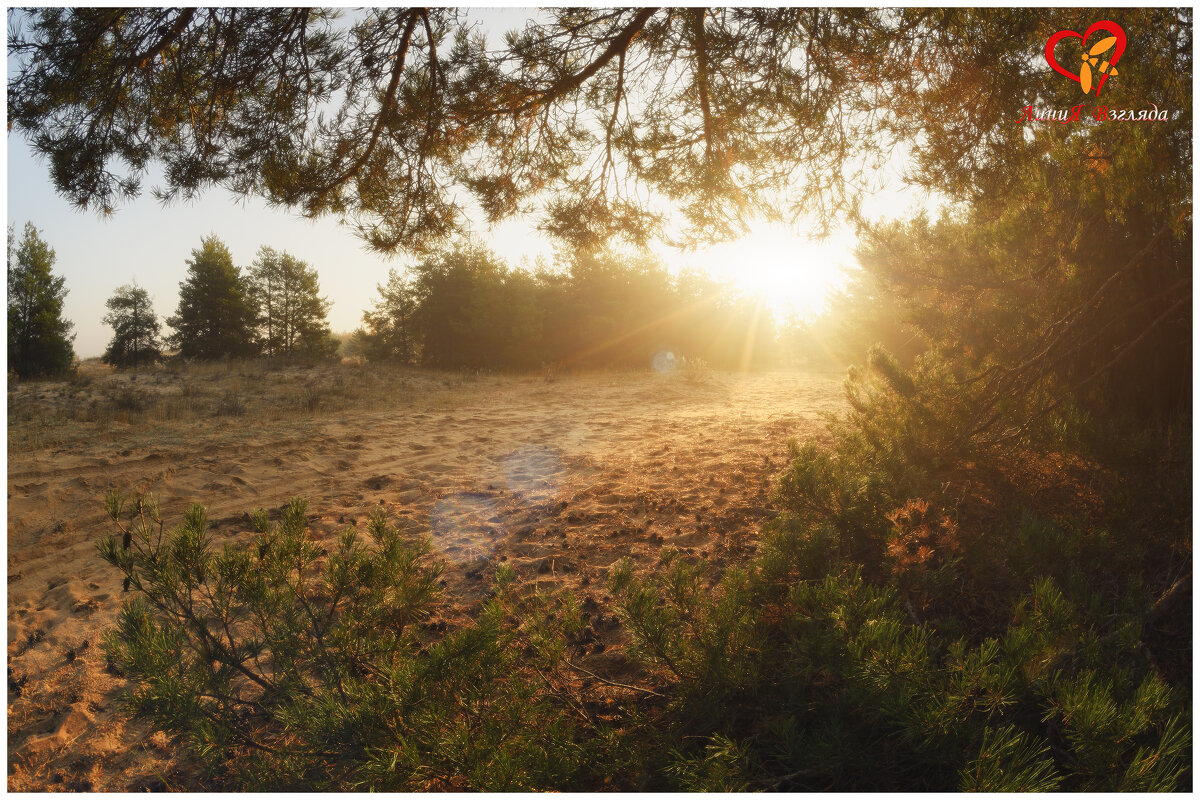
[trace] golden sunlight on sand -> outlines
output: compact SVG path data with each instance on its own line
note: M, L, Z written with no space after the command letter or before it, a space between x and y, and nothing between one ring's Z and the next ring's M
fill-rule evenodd
M496 376L339 366L260 373L252 367L210 366L177 373L99 374L82 390L65 383L18 383L10 397L9 460L9 790L130 790L187 788L195 772L180 750L119 713L116 695L125 683L106 668L101 636L113 626L123 596L119 573L101 560L94 543L109 530L102 499L109 488L157 492L168 524L177 524L187 503L205 503L217 546L250 541L249 510L278 508L296 494L308 498L312 530L330 541L347 525L363 528L370 509L383 506L390 520L413 536L430 536L437 554L448 562L445 608L436 623L452 630L469 622L489 588L488 576L503 562L543 588L569 587L590 604L604 603L608 567L628 554L640 565L653 564L668 546L718 564L738 561L751 550L768 511L771 482L787 460L787 438L820 436L821 414L842 409L839 376L797 373L712 374L610 372L560 377ZM605 617L585 667L619 679L629 670L623 654L626 634ZM123 390L145 394L147 409L79 421L71 405L90 407ZM281 405L302 386L332 386L321 411L299 414ZM245 399L235 416L213 412L231 394Z

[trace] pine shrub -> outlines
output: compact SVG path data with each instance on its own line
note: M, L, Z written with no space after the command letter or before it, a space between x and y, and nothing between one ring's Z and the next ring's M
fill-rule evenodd
M953 626L920 620L896 588L867 581L853 564L829 562L829 530L813 533L782 524L763 541L761 553L745 570L730 570L712 591L702 589L704 568L671 556L664 567L639 578L628 561L613 570L610 586L633 637L632 653L675 679L672 703L657 732L669 743L670 760L662 768L663 788L916 791L1178 790L1189 773L1190 717L1185 699L1153 673L1139 656L1136 613L1126 610L1101 627L1088 609L1076 606L1047 578L1031 586L1011 610L1012 623L1000 635L981 639L956 633Z
M521 633L508 623L514 610L498 597L486 602L475 624L437 639L422 624L438 599L441 567L430 559L428 542L405 541L378 511L369 519L369 542L349 527L328 550L309 536L304 501L292 500L274 523L263 510L252 515L259 534L250 546L213 549L204 508L192 505L180 526L167 531L153 500L126 501L112 494L107 510L119 530L99 543L101 555L125 574L125 587L133 593L106 644L111 664L132 683L125 702L130 712L173 736L207 764L215 780L255 790L406 790L439 789L522 790L547 788L569 782L582 757L573 733L574 723L530 675L539 657L521 643Z

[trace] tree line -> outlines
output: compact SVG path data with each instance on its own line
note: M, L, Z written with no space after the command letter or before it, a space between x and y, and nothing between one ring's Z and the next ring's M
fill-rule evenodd
M465 240L426 257L405 272L392 271L345 348L372 361L441 368L506 369L625 367L672 366L689 359L723 369L761 368L779 363L777 323L758 298L744 295L696 270L673 275L653 256L607 250L569 256L564 265L512 268L480 243ZM158 362L170 348L186 359L273 357L313 360L331 357L340 349L327 320L330 301L321 296L316 269L291 254L263 246L250 268L238 268L225 244L213 234L192 251L175 314L160 321L149 293L135 283L118 287L107 301L104 321L114 332L101 360L116 367L142 367ZM9 369L20 377L50 376L68 371L74 359L68 322L62 318L63 278L51 275L55 254L31 223L14 257L10 231L9 288ZM164 336L163 321L173 330Z
M180 285L180 297L177 312L166 321L176 331L170 340L184 358L206 359L255 356L320 358L333 355L338 350L326 318L331 303L320 295L316 269L289 254L263 246L254 262L245 272L235 266L228 248L214 235L209 235L192 254L187 278Z
M512 269L479 243L463 242L426 257L404 274L392 270L372 308L364 313L364 326L354 333L353 347L369 359L446 368L638 367L696 359L721 369L759 368L777 363L776 322L757 298L741 295L706 275L689 270L673 277L661 262L648 255L605 250L571 255L553 268L541 263L533 269Z
M174 332L164 335L149 292L134 283L118 287L106 302L108 312L102 320L114 330L101 360L116 367L140 367L158 362L171 347L183 358L202 359L255 356L321 358L334 355L339 347L326 319L331 302L320 296L317 270L290 254L263 246L252 265L244 270L236 266L226 244L211 234L192 253L175 314L165 320ZM72 323L63 318L64 279L51 272L57 256L32 223L27 223L20 245L15 245L12 227L8 235L8 370L20 378L59 376L71 370L74 360Z

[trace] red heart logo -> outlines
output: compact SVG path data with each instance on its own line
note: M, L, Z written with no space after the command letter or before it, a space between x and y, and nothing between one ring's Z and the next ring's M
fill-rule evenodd
M1079 38L1085 42L1095 32L1099 30L1109 33L1116 39L1112 57L1106 60L1111 67L1115 67L1126 47L1126 35L1123 29L1114 22L1107 20L1102 20L1091 25L1083 35L1071 30L1062 30L1055 33L1048 39L1045 49L1045 57L1048 64L1057 72L1077 82L1081 82L1079 75L1071 72L1062 67L1057 61L1054 54L1055 47L1060 40L1070 37ZM1096 91L1097 98L1108 76L1107 71L1101 71Z

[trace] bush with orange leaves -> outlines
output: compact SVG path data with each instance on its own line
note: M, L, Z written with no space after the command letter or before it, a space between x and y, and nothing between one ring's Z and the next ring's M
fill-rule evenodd
M958 538L958 524L943 513L936 521L930 513L930 503L922 499L912 499L885 516L892 525L892 531L887 542L887 551L894 573L899 574L916 571L922 572L945 562L948 555L961 555L961 544Z
M935 592L951 578L954 567L963 555L963 547L957 522L944 513L934 510L926 499L915 498L885 515L892 527L886 538L886 562L903 593L923 609L928 607Z

